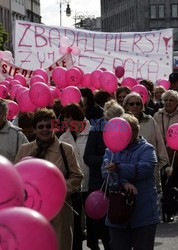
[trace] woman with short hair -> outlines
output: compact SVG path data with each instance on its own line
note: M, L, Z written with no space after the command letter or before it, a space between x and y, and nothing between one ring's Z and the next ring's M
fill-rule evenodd
M19 150L16 157L15 162L19 162L23 158L27 156L31 156L42 159L47 160L51 162L59 168L65 177L67 171L64 164L63 158L61 154L60 148L60 144L54 132L51 128L51 120L56 119L55 112L51 109L44 108L36 111L33 118L33 126L35 130L36 140L26 144L22 145ZM72 250L73 232L73 212L71 208L64 202L63 208L51 222L56 232L59 243L59 249ZM76 159L74 151L72 146L63 142L63 148L67 157L68 161L69 170L70 174L68 179L66 179L67 189L67 195L66 202L72 206L71 198L71 194L78 190L81 184L82 179L83 175Z
M140 128L139 133L139 135L143 136L147 141L155 147L156 152L158 159L158 163L156 168L155 169L155 177L157 185L157 189L159 193L161 190L160 169L164 167L169 164L169 160L165 146L159 127L157 123L151 115L147 115L143 112L144 108L144 106L141 97L138 93L132 92L128 94L124 100L123 106L125 110L125 112L129 112L133 114L139 121Z
M126 114L122 116L130 125L132 130L132 136L129 145L124 149L114 153L107 149L106 148L102 169L103 176L106 180L108 177L108 171L113 176L119 176L119 178L109 178L109 186L114 186L117 191L120 185L127 191L136 195L136 206L129 220L125 223L120 224L111 222L107 216L106 220L106 224L109 228L111 239L111 250L128 250L132 249L149 250L153 250L157 225L159 222L159 211L158 200L154 177L153 175L157 160L154 147L143 138L139 137L139 131L140 127L137 118L132 115Z

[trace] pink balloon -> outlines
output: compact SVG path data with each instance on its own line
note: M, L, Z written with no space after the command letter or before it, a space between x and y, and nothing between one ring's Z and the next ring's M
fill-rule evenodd
M51 100L48 106L51 107L53 106L56 99L59 99L58 92L57 92L55 87L51 86L50 88L51 96Z
M170 88L170 82L168 80L164 79L163 80L159 80L158 85L158 86L162 86L167 90L171 89Z
M148 91L145 86L138 84L134 86L131 90L132 92L136 92L136 93L140 94L143 104L146 104L148 100L149 95L148 92Z
M12 208L3 209L0 213L0 229L1 241L0 245L2 250L18 250L58 250L58 246L56 234L55 234L54 230L50 224L46 219L46 218L37 212L31 209L22 207L16 207Z
M107 71L107 69L103 67L99 69L102 71Z
M51 100L51 95L49 87L45 84L40 82L36 83L34 83L31 87L29 91L30 98L34 105L40 108L47 107Z
M73 67L73 68L68 69L66 73L65 78L66 81L69 86L79 86L77 85L81 84L82 80L82 75L80 71L81 70L77 70L79 69Z
M78 47L71 47L72 49L72 54L76 56L80 55L81 51Z
M5 80L11 82L9 81L13 80L13 77L11 76L9 76L5 78Z
M60 40L60 43L61 47L69 47L70 45L70 41L68 37L64 36L62 36Z
M84 71L78 66L73 66L73 68L77 68L81 73L83 78L84 74Z
M35 75L31 77L29 84L30 88L34 83L38 82L41 82L46 83L44 78L40 75Z
M16 206L23 206L24 204L24 193L23 184L21 178L19 174L10 161L1 155L0 156L0 209L5 208ZM1 225L1 220L0 223Z
M102 70L94 70L91 74L91 82L92 86L96 89L100 89L101 85L100 80L99 79L101 75L103 72Z
M0 82L0 85L5 85L9 91L9 82L10 81L4 80Z
M66 55L68 52L68 48L66 47L60 47L59 49L59 53L62 55Z
M8 110L7 119L11 121L12 120L19 114L19 107L17 103L13 101L9 100L7 103L8 107Z
M119 66L115 68L115 73L116 77L120 78L124 76L125 72L125 71L124 67L120 66Z
M88 73L84 74L81 85L86 88L91 88L92 84L91 83L91 73Z
M49 220L55 217L62 207L64 203L66 196L67 189L66 186L66 182L63 175L59 169L52 163L48 161L40 159L36 159L32 159L21 161L15 165L16 168L20 175L22 179L24 184L24 188L26 191L26 195L25 206L33 209L39 212L45 216Z
M72 103L79 103L81 99L81 93L78 88L73 86L68 86L70 87L66 87L62 92L61 97L61 102L62 106L65 106Z
M170 126L169 127L166 133L166 139L168 146L174 150L176 150L177 152L178 148L178 123L175 123Z
M65 77L66 76L66 72L67 72L66 68L62 67L55 67L57 68L53 69L52 74L52 78L55 84L58 88L64 88L68 86L68 84Z
M87 198L85 204L85 210L87 215L91 218L95 220L101 219L102 218L107 214L108 206L108 198L104 196L106 195L100 190L99 190L92 192Z
M120 117L115 117L117 118L113 118L107 122L104 128L103 133L103 139L106 146L107 147L113 152L116 152L121 151L127 147L131 139L132 135L132 130L130 124L124 119Z
M18 89L19 89L21 85L17 84L13 85L12 87L9 91L11 99L14 100L15 98L16 93Z
M11 90L13 86L18 84L18 85L22 86L20 81L18 80L12 79L9 83L9 92Z
M8 96L8 90L6 86L2 84L0 86L0 98L6 99Z
M33 77L35 75L39 75L43 77L44 78L46 83L48 83L48 75L46 71L44 69L40 68L38 70L37 68L34 72L33 70Z
M102 73L99 79L100 80L101 88L105 91L109 93L114 93L116 91L118 84L116 76L111 72L110 71L106 71Z
M18 100L21 94L26 90L28 90L28 88L24 87L22 87L22 86L18 88L15 94L15 98L18 103Z
M11 51L5 50L3 53L2 58L6 61L10 61L13 57Z
M136 79L135 79L132 77L127 77L121 82L121 86L123 87L126 86L130 88L133 88L137 83Z
M22 86L26 87L27 86L26 79L22 74L19 73L14 76L14 80L18 80L21 84Z
M29 91L30 90L24 90L26 91L22 92L18 99L18 102L20 111L25 113L26 112L35 112L37 108L33 103L30 98Z
M3 59L4 53L3 51L0 51L0 59Z

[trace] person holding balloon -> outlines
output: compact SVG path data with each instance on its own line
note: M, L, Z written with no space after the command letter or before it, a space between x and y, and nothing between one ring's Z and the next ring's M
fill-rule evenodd
M104 117L98 120L96 124L92 124L93 126L89 134L85 149L84 155L84 159L85 163L89 166L90 171L89 180L89 191L88 195L95 191L100 190L103 184L104 179L102 178L101 169L102 164L106 146L105 145L103 139L103 132L104 126L106 122L115 117L119 117L124 114L124 109L113 99L105 103L104 108ZM87 246L91 249L98 249L98 240L101 239L105 250L111 250L110 244L110 240L109 231L105 224L105 217L98 219L94 219L88 214L86 218L87 232Z
M161 193L161 187L160 170L166 166L169 166L169 160L164 142L158 125L157 123L151 115L147 115L143 112L144 107L141 96L138 93L132 92L126 96L124 100L123 106L125 110L125 112L129 112L133 114L139 121L140 128L139 133L139 135L143 136L147 141L155 147L158 163L154 171L156 182L157 189L158 193Z
M0 147L0 154L4 156L12 162L14 162L15 158L15 157L20 146L25 143L28 143L28 140L24 134L23 134L21 129L15 126L9 121L7 120L8 108L7 101L1 98L0 99L0 142L1 140Z
M36 111L33 118L33 126L35 130L36 140L29 143L21 146L17 154L15 161L17 163L25 157L29 156L46 160L52 163L58 167L65 177L66 171L60 149L60 144L54 132L51 128L51 120L56 118L54 111L50 109L43 108ZM80 188L81 182L83 178L83 175L76 159L74 151L72 146L62 142L63 148L67 158L70 159L69 164L70 177L66 180L67 188L67 196L66 201L61 210L57 215L51 222L56 232L59 242L59 249L72 250L73 230L73 217L72 204L70 195L74 192ZM48 179L46 179L46 186L48 183Z
M178 92L177 92L173 90L168 90L162 95L162 99L164 104L164 107L157 112L155 113L154 118L158 124L162 135L164 139L169 157L170 161L172 164L173 168L167 167L169 168L165 168L165 172L166 171L168 176L173 176L171 177L172 181L172 185L178 188L178 167L177 169L178 161L178 152L173 150L173 149L168 146L166 138L166 133L168 130L169 126L170 126L177 123L178 121ZM168 222L174 221L173 220L173 216L170 216L170 218L168 218ZM163 179L163 187L164 189L166 183Z
M106 224L109 228L111 237L112 250L124 250L128 249L153 250L157 224L160 222L158 200L154 176L154 169L157 163L156 153L154 147L150 144L142 137L139 136L140 125L137 118L129 114L124 114L121 119L122 119L118 125L117 130L106 130L103 135L103 138L106 145L108 147L105 152L102 169L103 177L107 179L109 175L109 186L114 185L119 188L119 182L125 190L136 195L136 206L130 218L126 223L116 224L111 223L108 217L106 219ZM113 182L113 178L110 178L113 174L118 177ZM117 140L117 144L113 141L113 137ZM125 130L123 130L123 121L125 125ZM111 119L108 123L112 123ZM138 175L134 175L136 171Z

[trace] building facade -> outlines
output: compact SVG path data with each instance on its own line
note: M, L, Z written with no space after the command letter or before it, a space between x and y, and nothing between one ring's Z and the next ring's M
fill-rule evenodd
M0 0L0 22L2 25L5 31L9 33L11 32L11 0Z
M41 23L40 6L40 0L0 0L0 22L5 30L5 31L9 33L9 50L12 50L12 41L13 27L13 23L17 20L25 20L30 22Z
M102 31L107 32L138 32L156 30L168 28L174 28L174 50L178 51L178 0L108 0L101 0L101 23Z

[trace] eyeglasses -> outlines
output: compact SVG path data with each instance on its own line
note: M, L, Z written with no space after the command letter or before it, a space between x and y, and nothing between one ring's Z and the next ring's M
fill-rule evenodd
M135 106L136 105L137 106L141 106L143 104L140 102L131 102L127 104L130 106Z
M46 128L47 129L51 129L51 124L45 124L47 125L40 124L42 125L38 125L37 128L37 129L41 129L39 130Z

